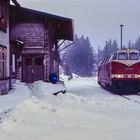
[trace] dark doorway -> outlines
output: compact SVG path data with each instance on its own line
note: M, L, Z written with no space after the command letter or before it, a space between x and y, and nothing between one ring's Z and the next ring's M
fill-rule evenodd
M43 56L35 55L31 55L33 56L24 56L23 59L23 73L22 71L23 75L23 81L26 82L32 83L32 82L40 80L43 80L44 76L43 65Z

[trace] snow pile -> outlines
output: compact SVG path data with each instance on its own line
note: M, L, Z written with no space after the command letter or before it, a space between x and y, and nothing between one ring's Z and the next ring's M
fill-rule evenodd
M21 103L20 102L25 100L28 99L28 98L30 94L30 92L26 84L25 83L17 82L13 90L11 91L10 92L8 95L0 96L0 113L6 110L8 110L15 106L17 103Z
M70 105L65 107L61 105L59 106L54 106L46 101L47 102L43 102L34 97L22 102L15 107L10 113L8 118L5 118L1 124L0 131L0 136L2 140L23 140L27 139L34 140L44 140L48 139L53 140L59 140L57 139L65 140L65 139L69 140L73 139L88 140L96 139L101 140L106 139L110 140L114 139L119 140L128 139L128 135L130 139L134 138L138 140L139 136L139 130L140 122L133 121L134 119L139 120L139 114L136 118L132 114L132 118L128 117L122 118L121 119L117 116L110 114L106 114L100 110L96 110L88 111L83 108L78 106L79 103L75 103L75 105L71 107ZM122 113L121 111L117 113ZM135 129L134 131L131 130ZM132 133L133 132L133 137Z
M29 84L29 88L31 92L31 95L35 96L39 98L41 98L43 96L59 92L63 91L62 92L66 90L63 83L61 82L56 84L48 83L42 81L38 81L36 82L32 83L34 84Z
M23 83L18 83L16 87L12 93L6 96L0 97L0 100L4 102L3 106L0 102L1 107L6 115L0 119L0 139L5 140L26 140L24 139L34 140L94 140L92 139L99 140L140 140L139 132L140 122L139 120L140 116L140 109L138 104L131 102L120 97L121 96L114 95L103 89L96 83L96 79L84 78L75 78L70 81L66 80L66 84L67 94L59 94L56 96L52 95L53 91L60 88L47 83L40 81L33 83L35 84L27 85ZM8 100L12 107L10 110L4 110ZM15 103L12 102L15 100Z

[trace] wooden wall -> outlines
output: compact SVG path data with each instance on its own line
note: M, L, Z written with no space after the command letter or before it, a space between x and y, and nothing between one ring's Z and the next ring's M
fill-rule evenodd
M54 45L55 44L53 38L54 38L53 33L52 35L53 30L51 27L50 29L48 28L46 29L43 24L39 23L34 23L31 22L29 23L24 22L16 24L14 27L11 27L10 36L11 36L10 39L13 40L19 40L23 42L24 44L24 46L22 50L20 55L18 54L15 59L21 61L21 67L22 67L21 78L23 81L27 81L27 77L29 77L29 75L26 77L25 73L27 73L26 69L28 68L25 65L26 57L31 58L33 63L32 62L33 66L29 68L28 66L29 72L30 74L33 70L36 74L38 72L34 69L37 68L37 67L35 64L36 59L40 57L43 58L43 70L39 69L39 67L38 67L38 71L43 72L43 77L41 73L40 75L41 79L36 77L37 76L33 76L33 81L40 80L48 81L49 79L49 74L55 71L56 72L58 73L58 67L55 66L55 69L54 66L54 61L56 61L55 54L52 50L53 50L52 48ZM16 73L20 73L18 71L18 69L21 69L21 68L15 68L17 69ZM31 81L31 76L30 79L29 81ZM53 53L53 58L52 56ZM19 56L21 55L22 57ZM16 45L15 47L17 47ZM56 66L56 63L55 64ZM39 74L38 75L39 77Z

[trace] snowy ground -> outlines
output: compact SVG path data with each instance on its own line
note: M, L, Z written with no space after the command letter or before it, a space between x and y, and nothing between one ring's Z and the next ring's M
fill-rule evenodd
M57 88L53 85L44 83L40 81L28 86L23 83L17 83L15 89L8 94L4 96L0 96L0 140L62 140L140 140L139 130L140 126L140 104L130 101L119 96L111 93L101 88L96 82L96 78L75 78L67 82L67 77L63 77L67 91L67 94L59 94L55 96L51 94ZM140 96L132 95L131 97L140 101Z

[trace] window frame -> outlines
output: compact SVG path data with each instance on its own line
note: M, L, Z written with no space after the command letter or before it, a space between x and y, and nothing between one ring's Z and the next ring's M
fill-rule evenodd
M39 66L43 65L43 58L41 57L36 57L35 60L35 65Z
M6 57L7 47L0 45L0 55L1 53L0 62L0 69L1 71L0 76L0 80L6 79L7 77L6 73L7 69L6 63L7 59Z
M129 60L129 57L127 52L122 52L118 53L118 60ZM123 57L121 56L125 56ZM126 59L125 57L126 56Z
M0 30L4 32L7 32L7 15L8 5L8 1L6 0L1 0L0 3Z
M132 60L139 60L139 53L135 52L130 52L129 55L129 59ZM134 53L137 57L138 58L135 57L134 59L133 55L134 57Z

